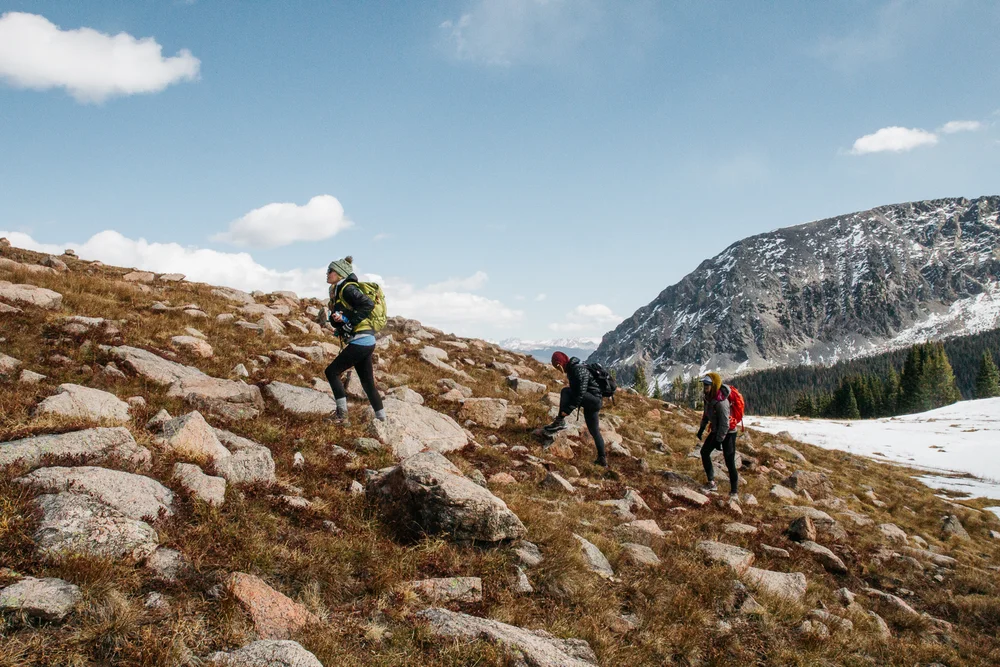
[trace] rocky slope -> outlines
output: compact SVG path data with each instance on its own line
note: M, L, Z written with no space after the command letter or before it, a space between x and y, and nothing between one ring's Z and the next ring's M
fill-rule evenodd
M552 368L478 340L463 339L394 318L377 346L377 376L390 418L372 422L356 380L348 383L352 421L348 428L323 421L334 405L320 376L337 348L329 331L311 322L318 304L289 294L249 294L65 257L45 257L0 243L0 541L0 665L222 665L246 667L346 665L488 665L923 664L974 665L999 663L1000 521L977 503L955 503L936 497L906 470L755 433L740 440L741 494L735 499L700 493L701 463L691 452L698 414L623 392L601 418L614 472L591 466L594 451L578 416L553 440L541 440L533 429L550 418L561 380Z
M641 363L662 381L712 368L732 373L781 365L824 364L957 334L972 333L1000 326L1000 196L973 199L947 199L892 205L787 228L741 240L709 260L606 335L591 359L629 372Z

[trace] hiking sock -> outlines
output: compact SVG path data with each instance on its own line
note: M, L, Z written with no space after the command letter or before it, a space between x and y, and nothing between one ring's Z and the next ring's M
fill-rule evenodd
M338 398L335 400L336 404L336 409L338 413L346 414L348 406L346 397L342 398Z
M374 416L376 420L382 421L386 421L386 413L384 408L379 410L375 411Z

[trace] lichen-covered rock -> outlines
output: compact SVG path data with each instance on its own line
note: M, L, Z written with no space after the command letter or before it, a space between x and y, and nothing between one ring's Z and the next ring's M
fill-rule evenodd
M222 444L231 451L232 456L216 460L214 466L215 472L229 483L236 484L249 484L253 483L272 484L276 482L275 465L272 455L271 450L267 447L222 429L214 428L214 432Z
M193 412L174 418L162 425L160 441L165 450L177 456L190 460L216 463L231 456L230 452L222 445L213 429L198 411Z
M226 482L225 478L206 475L197 465L184 463L175 463L173 470L173 478L180 484L182 488L194 497L214 506L221 506L225 500Z
M842 560L828 548L813 541L806 540L801 542L799 546L811 555L827 570L836 574L845 574L849 571Z
M561 639L541 630L531 631L499 622L439 608L430 608L417 613L417 617L428 622L433 633L443 637L463 637L471 640L478 639L489 641L502 649L516 662L531 667L592 667L598 664L596 656L586 641L573 639Z
M472 603L481 602L483 598L482 589L482 580L478 577L447 577L441 578L418 580L408 582L403 586L429 602L438 604L457 603Z
M77 463L102 464L115 459L142 469L149 466L151 459L149 450L137 444L128 429L123 427L102 427L51 435L36 436L0 444L0 467L18 464L30 468L40 465L44 457L73 459Z
M188 335L186 336L173 336L170 341L174 346L202 358L210 358L214 355L214 351L211 345L206 341L197 337Z
M400 464L369 480L366 489L366 496L381 507L385 517L403 531L413 533L443 534L454 540L493 543L522 537L527 533L524 525L502 500L463 475L460 470L438 452L424 452L404 459Z
M13 584L0 590L0 612L19 612L31 617L51 621L60 621L65 618L81 598L80 588L59 578L42 578L26 577Z
M469 443L469 437L466 431L451 417L425 406L408 403L387 397L383 402L387 417L385 421L373 420L369 421L369 434L391 448L397 457L404 458L425 450L440 452L447 452L463 448Z
M661 561L654 551L648 546L640 544L626 542L622 544L622 556L625 561L632 564L650 567L655 567L660 565Z
M799 492L804 491L808 492L814 499L820 499L825 498L833 494L833 486L825 474L813 471L797 470L790 476L781 483L786 487Z
M696 549L709 561L726 565L739 575L743 574L753 563L755 557L753 552L733 545L712 541L703 541L698 543Z
M648 519L646 520L635 520L615 527L614 534L619 541L640 544L649 547L662 541L665 536L664 532L658 525L655 520Z
M138 375L156 384L166 386L184 378L199 377L207 377L203 372L196 368L188 366L167 360L149 351L129 346L119 346L111 349L110 354L127 368Z
M157 547L158 539L156 531L145 522L130 518L123 513L100 502L85 494L62 492L57 494L41 495L35 499L36 506L41 510L41 519L33 537L40 552L44 555L53 556L79 554L115 559L143 560Z
M941 526L941 531L944 538L955 537L966 542L971 539L968 533L956 515L947 515L942 519Z
M68 383L59 386L58 393L43 400L37 408L37 414L49 414L86 420L121 424L130 421L129 406L111 393L96 389Z
M86 495L132 519L155 520L162 514L167 517L173 515L174 494L156 480L140 475L93 466L55 467L40 468L16 480L38 492L51 494L66 491Z
M788 573L778 572L749 567L741 576L746 583L765 593L793 602L801 602L805 595L807 584L805 575L801 573Z
M217 667L323 667L322 663L311 653L296 642L289 640L260 640L251 643L237 650L230 652L217 652L212 654L205 659L208 663Z
M157 580L167 583L175 583L191 570L190 565L182 553L173 549L158 547L146 560L144 565Z
M310 624L318 623L319 619L302 605L275 590L257 576L236 572L229 576L226 585L230 593L250 616L257 634L264 639L285 639Z
M608 560L598 547L578 534L573 533L573 536L578 542L587 567L593 572L605 578L609 578L614 576L614 572Z
M6 354L0 353L0 377L13 375L21 365L21 361Z
M469 398L464 401L458 415L459 419L469 419L483 427L495 429L500 428L506 423L507 417L508 404L505 399L489 398Z

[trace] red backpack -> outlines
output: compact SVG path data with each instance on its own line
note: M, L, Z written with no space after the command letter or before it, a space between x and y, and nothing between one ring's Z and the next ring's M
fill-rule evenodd
M745 402L743 397L739 391L734 387L730 386L729 400L730 404L730 409L729 430L734 431L737 425L742 425L745 409Z

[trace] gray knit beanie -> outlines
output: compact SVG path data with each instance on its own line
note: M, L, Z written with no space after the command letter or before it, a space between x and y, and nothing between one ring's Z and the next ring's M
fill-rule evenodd
M353 265L352 264L353 260L352 256L348 256L342 259L333 261L328 265L328 273L334 271L342 277L345 278L354 273Z

